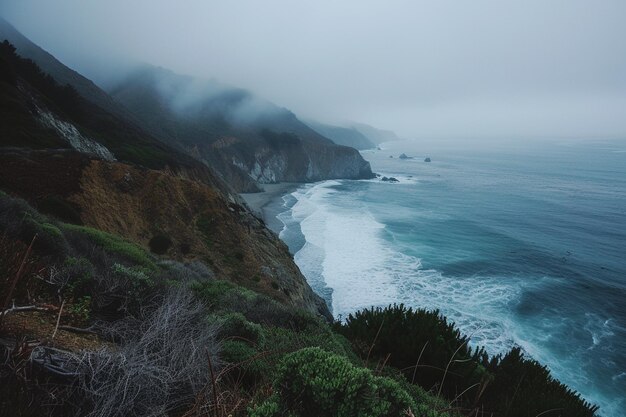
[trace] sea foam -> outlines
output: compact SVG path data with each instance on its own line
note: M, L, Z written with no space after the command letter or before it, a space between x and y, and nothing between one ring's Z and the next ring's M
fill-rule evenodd
M503 353L515 344L510 329L513 325L511 319L501 314L510 310L506 305L517 301L523 284L520 280L491 277L449 278L434 270L423 269L420 258L400 252L390 239L384 224L377 221L365 205L356 204L356 200L347 200L345 194L334 189L342 183L338 181L328 181L303 187L291 195L296 201L288 212L288 216L282 216L283 223L298 223L306 243L295 253L294 259L313 288L323 294L328 287L332 290L331 302L333 315L338 318L344 318L360 309L397 303L403 303L408 306L439 310L457 325L464 333L471 335L473 344L485 346L490 353ZM286 229L282 230L281 237L285 237Z

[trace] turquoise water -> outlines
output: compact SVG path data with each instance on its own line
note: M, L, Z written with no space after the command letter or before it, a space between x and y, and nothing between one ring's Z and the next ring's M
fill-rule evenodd
M626 403L626 142L578 141L461 149L457 146L427 145L417 142L393 142L382 145L383 150L363 152L375 172L400 179L398 183L338 180L305 185L278 203L278 217L283 225L280 235L290 247L296 261L315 290L325 298L338 318L361 308L398 302L413 306L439 309L471 337L474 345L484 345L490 353L504 352L516 344L551 369L555 376L581 393L586 399L601 406L600 415L606 417L621 416ZM396 157L403 152L417 158L402 161ZM422 162L425 155L433 158L431 163Z

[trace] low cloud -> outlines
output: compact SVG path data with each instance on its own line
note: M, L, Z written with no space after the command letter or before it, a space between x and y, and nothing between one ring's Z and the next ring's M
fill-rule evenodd
M285 0L187 1L183 3L163 0L111 1L57 0L7 0L0 5L0 13L27 36L72 67L107 87L126 68L143 61L202 79L213 79L249 90L302 116L326 122L360 121L396 130L404 137L578 137L585 136L626 137L626 24L626 2L619 0L592 2L587 0L523 1L478 0L470 2L442 1L365 0L300 2ZM205 92L217 84L198 82L187 91L176 91L177 106L184 107L194 102L195 88ZM247 117L265 106L254 98L241 115Z

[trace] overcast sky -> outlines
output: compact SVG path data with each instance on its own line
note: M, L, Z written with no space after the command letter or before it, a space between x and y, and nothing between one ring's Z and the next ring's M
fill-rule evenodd
M626 0L457 0L408 1L392 0L227 0L221 1L199 0L1 0L0 13L27 36L68 65L99 82L116 66L131 62L148 62L190 75L216 79L229 84L246 88L305 117L327 122L355 120L394 130L406 137L520 137L626 137Z

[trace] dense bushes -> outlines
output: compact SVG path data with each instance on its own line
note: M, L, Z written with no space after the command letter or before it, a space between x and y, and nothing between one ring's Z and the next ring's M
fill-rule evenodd
M64 222L75 224L82 224L81 218L78 209L72 204L59 196L53 195L41 200L37 206L37 209L41 212L55 217Z
M344 325L340 325L336 328L349 339L353 341L356 349L363 358L369 357L373 360L384 360L389 356L387 363L403 371L408 379L429 390L443 393L453 398L474 384L483 382L487 376L481 363L485 352L478 350L473 352L468 345L469 339L463 335L437 311L415 310L398 304L384 309L378 308L365 309L349 316Z
M531 359L526 359L519 348L515 348L502 357L496 357L488 368L494 375L493 382L487 386L482 401L499 415L515 417L536 416L548 410L558 410L561 415L575 417L592 417L598 408L581 399L579 395L553 378L546 367Z
M554 408L566 416L592 417L596 409L550 376L547 369L515 349L502 357L489 358L483 351L468 348L469 339L436 311L414 310L401 305L362 310L334 328L320 318L234 284L216 279L216 274L204 264L159 261L134 243L92 228L63 224L40 214L23 201L0 195L0 272L13 277L29 241L36 232L43 243L33 252L34 272L23 277L14 295L18 303L66 303L62 319L98 332L105 344L75 354L41 345L32 357L42 366L64 367L70 371L52 390L37 381L38 398L59 401L54 407L25 405L37 415L56 409L57 415L88 414L95 416L124 415L244 415L246 408L254 416L309 416L326 415L349 416L411 416L434 417L466 415L485 417L534 417ZM16 382L16 373L0 363L0 392L18 397L34 386L23 376L18 389L5 389L7 381ZM16 403L2 399L0 408ZM20 364L28 363L28 355L22 355Z
M275 394L259 406L251 410L251 416L264 417L286 415L308 417L327 415L340 417L357 416L396 416L407 415L408 410L417 409L413 400L393 379L373 376L370 370L356 367L346 359L318 348L306 348L284 356L278 366L273 386Z
M153 270L158 269L149 254L141 247L118 236L107 233L90 227L66 224L63 226L63 230L82 234L89 238L92 242L107 251L123 257L127 260Z
M6 196L0 197L0 230L6 237L24 242L25 244L29 244L36 235L37 237L34 243L34 249L42 256L51 258L55 260L63 259L67 254L69 250L68 243L55 222L35 210L23 200Z
M558 410L561 415L587 417L593 416L597 408L587 403L576 393L552 378L548 370L535 361L524 358L519 348L514 349L504 356L491 358L482 350L471 350L468 346L469 338L463 335L437 311L414 310L401 305L394 305L386 308L371 308L350 315L344 324L337 324L336 329L347 337L361 356L370 360L380 360L403 371L409 381L413 381L431 392L440 393L459 409L489 416L525 417L538 415L552 409Z

